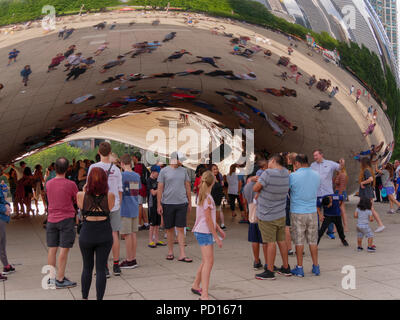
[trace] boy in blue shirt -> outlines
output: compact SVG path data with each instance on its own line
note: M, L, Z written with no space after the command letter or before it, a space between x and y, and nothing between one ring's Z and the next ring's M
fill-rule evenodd
M348 243L345 238L341 216L343 201L344 199L342 195L331 194L333 195L328 195L322 198L320 196L317 200L317 209L320 220L323 223L318 233L318 245L321 238L328 227L331 223L335 224L338 234L344 246L348 246ZM323 213L322 215L321 208L323 208Z
M16 49L13 49L10 53L9 51L9 55L8 59L9 57L8 67L11 63L13 59L15 63L16 62L16 58L17 58L19 53L21 52Z
M122 178L123 190L121 206L121 228L120 233L125 236L126 249L127 253L126 258L120 265L120 269L132 269L138 267L136 259L136 254L137 242L136 235L138 231L139 199L138 199L139 191L141 187L141 180L140 175L132 171L131 158L129 154L126 154L121 157L121 166L124 171L122 173Z

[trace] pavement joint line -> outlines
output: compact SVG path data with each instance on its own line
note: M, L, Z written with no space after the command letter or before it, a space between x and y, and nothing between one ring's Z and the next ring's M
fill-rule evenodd
M95 35L85 36L81 37L81 39L85 39L98 38L107 37L107 34L98 34L100 35Z
M100 40L98 41L93 41L89 43L89 45L102 44L106 42L106 40Z
M127 281L128 280L124 278L122 274L121 277L124 280L128 286L132 288L135 292L136 293L138 293L144 300L148 300L141 294L142 293L138 290Z

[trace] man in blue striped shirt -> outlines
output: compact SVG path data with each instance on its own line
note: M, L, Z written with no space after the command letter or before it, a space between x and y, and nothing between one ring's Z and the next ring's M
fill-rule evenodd
M274 264L276 253L276 241L278 244L282 259L283 264L281 268L277 270L279 274L287 276L291 275L290 267L288 263L288 250L286 242L285 225L286 227L286 200L289 187L289 172L284 166L284 160L281 155L277 154L269 158L268 167L259 178L252 191L260 193L257 200L257 208L256 213L263 242L268 244L267 255L267 269L262 273L256 275L256 279L262 280L266 279L271 280L275 279L274 268Z

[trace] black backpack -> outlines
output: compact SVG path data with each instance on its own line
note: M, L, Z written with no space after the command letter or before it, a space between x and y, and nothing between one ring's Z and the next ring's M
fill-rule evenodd
M150 176L150 172L149 171L144 164L140 163L140 164L142 167L141 182L142 186L145 185L146 187L147 183L147 182Z

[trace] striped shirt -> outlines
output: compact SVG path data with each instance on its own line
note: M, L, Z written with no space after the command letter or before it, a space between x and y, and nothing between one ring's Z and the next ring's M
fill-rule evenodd
M260 177L258 181L263 187L260 192L257 202L257 218L263 221L271 221L286 217L286 199L289 188L289 173L287 169L283 168L282 170L276 169L267 169Z

